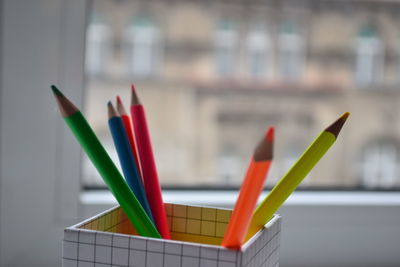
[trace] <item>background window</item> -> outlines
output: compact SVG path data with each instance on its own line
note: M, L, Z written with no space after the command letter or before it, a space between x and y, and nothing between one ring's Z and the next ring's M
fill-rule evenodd
M361 173L362 184L368 188L391 188L400 185L399 166L399 148L397 143L389 140L389 141L374 142L366 147L362 154Z
M127 27L125 31L125 55L128 65L129 73L133 75L133 77L138 78L148 77L154 75L156 73L160 59L160 49L161 33L154 23L147 17L143 16L139 16L132 21Z
M238 180L240 176L244 174L241 169L241 162L237 152L234 146L235 145L224 145L222 149L221 154L219 161L219 175L221 178L223 183L227 184L231 184L236 180Z
M235 61L235 57L237 52L236 50L237 34L235 30L233 21L226 19L221 19L218 23L215 35L216 49L216 55L217 73L222 76L231 75L234 71L236 62Z
M301 36L297 25L291 22L285 22L280 26L279 33L279 65L280 75L284 78L288 79L292 79L299 78L301 74L303 68L304 52L304 47L303 40Z
M100 75L105 73L108 64L108 60L111 56L112 49L111 48L111 34L110 27L106 23L102 21L101 16L95 13L91 18L91 20L88 25L86 37L86 53L85 66L86 72L90 75Z
M358 86L354 77L354 65L348 56L354 54L354 36L358 36L357 56L360 76L371 81L379 77L378 67L397 60L396 53L387 53L387 62L378 59L383 53L383 40L396 40L397 34L387 38L383 35L398 24L388 12L386 23L376 23L381 31L379 36L371 30L359 32L357 16L375 16L374 12L364 8L366 4L362 1L347 3L336 2L332 5L314 5L308 2L298 6L260 3L253 8L259 12L273 10L276 14L267 25L255 20L260 13L251 13L249 7L224 1L205 5L195 2L185 5L173 5L164 1L129 1L93 0L93 14L102 18L101 23L107 22L108 34L104 34L108 49L101 49L94 45L87 45L87 65L91 59L89 55L96 54L95 60L103 57L108 59L97 66L108 70L95 75L87 68L86 81L85 114L108 151L119 166L107 124L106 103L119 95L128 108L130 96L129 84L134 81L146 110L160 181L165 187L236 187L240 185L254 149L267 128L273 124L276 128L276 141L273 167L267 181L267 187L273 186L316 136L344 111L352 113L337 142L315 168L303 185L309 188L339 188L354 189L360 187L360 173L353 170L360 165L358 152L361 146L378 137L377 129L400 137L400 117L393 115L398 113L400 94L398 81L390 80L393 87L390 93L378 91L373 95L361 90L353 90ZM366 162L379 155L379 167L374 167L373 176L371 171L363 171L366 182L361 185L366 188L384 183L391 189L400 188L398 183L381 182L385 179L393 181L393 152L376 152L372 149L364 155ZM83 173L83 184L88 188L103 186L103 182L86 158ZM300 23L283 19L288 13ZM91 35L92 29L89 23L86 34ZM263 77L268 78L260 82L253 82ZM387 78L382 75L380 79L385 82ZM395 43L384 46L396 47Z
M270 65L271 55L270 48L270 40L265 25L259 24L252 27L248 33L246 43L248 60L249 66L249 71L252 78L258 78L265 77L270 70Z
M375 82L382 80L384 61L384 47L378 35L375 30L371 27L366 26L359 32L356 41L356 81L360 84L368 85Z

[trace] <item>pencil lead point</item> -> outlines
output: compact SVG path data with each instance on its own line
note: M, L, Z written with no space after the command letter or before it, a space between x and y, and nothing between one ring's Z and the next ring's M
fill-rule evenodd
M343 126L350 114L349 112L345 112L345 113L329 126L325 129L326 132L330 132L331 133L337 138Z
M139 97L138 96L136 92L135 86L134 86L132 82L131 87L131 105L139 105L140 103Z
M120 116L119 115L115 109L111 101L108 101L107 105L108 107L108 112L109 118L116 117Z
M269 127L266 133L266 138L269 142L273 142L274 138L274 127L270 126L272 127Z
M55 96L62 96L63 95L58 89L55 85L51 85L51 87L52 91Z
M269 127L264 137L261 141L256 148L254 153L253 155L253 159L257 162L261 161L272 160L273 156L273 152L274 142L273 143L274 135L274 127Z
M117 105L116 105L118 113L120 114L118 115L127 115L127 113L123 104L120 97L118 95L117 98Z
M64 118L69 116L79 111L73 103L66 97L65 97L63 93L62 94L55 85L52 85L50 86L60 110L61 114Z
M122 103L120 96L117 95L116 100L117 100L117 104L121 105Z
M350 114L349 112L345 112L341 117L344 121L346 121Z

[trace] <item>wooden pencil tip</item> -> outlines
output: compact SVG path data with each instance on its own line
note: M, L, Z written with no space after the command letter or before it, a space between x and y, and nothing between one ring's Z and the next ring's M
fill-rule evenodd
M134 91L136 91L135 86L132 82L131 85L131 89L132 93Z
M51 87L52 91L55 96L63 96L63 95L55 85L51 85Z
M122 103L120 96L117 95L116 100L117 100L117 104L121 105Z
M274 127L269 127L266 133L266 138L269 142L273 142L274 138Z
M254 161L259 162L259 161L263 161L272 160L273 156L273 151L274 127L269 127L264 137L261 141L256 148L254 153L253 156Z
M343 126L350 114L349 112L345 112L345 113L329 126L324 130L331 133L337 138Z
M55 85L51 85L51 89L55 97L57 102L62 116L64 117L68 117L75 113L79 111L74 104L61 93Z
M344 121L346 121L350 114L349 112L345 112L341 117Z
M118 115L118 114L113 105L111 101L108 101L107 105L108 107L108 113L109 119L113 117L117 117Z
M120 97L118 95L117 97L117 110L120 115L127 115L127 113L123 104Z
M135 87L132 82L131 87L131 105L140 105L140 101L137 94Z

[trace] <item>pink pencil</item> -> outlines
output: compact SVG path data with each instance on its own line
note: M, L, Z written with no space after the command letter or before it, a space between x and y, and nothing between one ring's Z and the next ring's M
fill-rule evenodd
M166 239L170 239L170 233L163 201L154 157L151 142L144 109L138 98L134 85L131 85L132 91L132 95L130 111L134 129L139 156L140 164L142 168L142 172L145 190L156 226L162 237Z

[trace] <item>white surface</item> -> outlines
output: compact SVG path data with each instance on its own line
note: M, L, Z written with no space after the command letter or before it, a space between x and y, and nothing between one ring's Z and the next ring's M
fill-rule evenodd
M399 266L400 258L400 193L392 192L306 192L295 192L278 212L283 217L282 226L280 260L280 266L305 266L309 267L332 266L360 266L364 267L371 266ZM227 207L232 207L237 194L229 192L177 192L167 191L163 193L165 201L203 205ZM81 195L82 213L85 217L89 217L102 211L116 204L111 194L103 192L86 192Z
M374 205L383 206L400 206L400 193L396 192L317 192L303 191L301 192L295 192L286 200L285 205L308 205L313 206L336 205L350 205L369 206ZM163 197L165 202L190 204L191 205L219 206L228 207L233 206L236 200L237 192L223 191L173 191L163 190ZM116 205L117 203L115 199L109 191L88 191L81 193L80 198L82 204L87 205L93 204L96 205ZM267 192L264 192L260 198L262 200L266 196Z
M50 84L56 84L79 105L83 94L83 61L86 0L41 0L35 1L13 0L0 0L1 65L0 70L0 130L0 266L60 266L62 248L63 228L77 220L79 208L78 197L80 186L79 180L80 170L80 148L61 118L50 89Z

